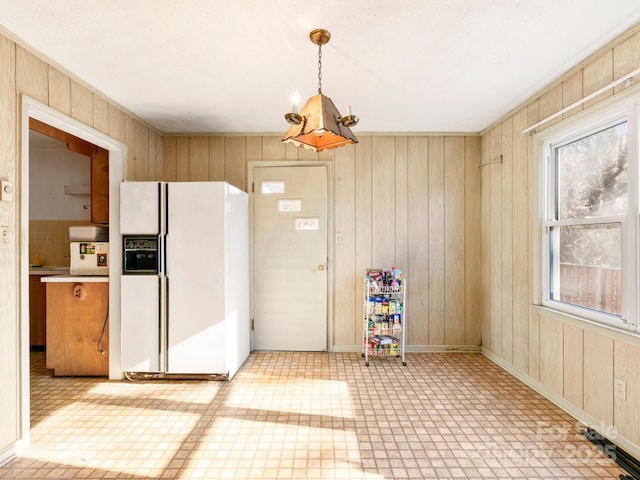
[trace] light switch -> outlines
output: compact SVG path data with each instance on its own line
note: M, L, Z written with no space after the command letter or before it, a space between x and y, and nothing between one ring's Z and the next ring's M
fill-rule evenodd
M7 226L0 226L0 245L5 246L9 246L9 227Z
M0 200L9 202L13 201L13 185L10 181L2 180L0 183Z

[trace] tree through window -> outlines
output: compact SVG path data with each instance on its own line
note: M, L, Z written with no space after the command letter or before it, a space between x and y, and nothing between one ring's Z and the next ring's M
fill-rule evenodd
M623 290L622 281L622 224L627 215L629 184L628 173L628 141L627 122L623 121L579 136L552 147L548 176L550 195L547 225L549 237L549 299L618 316L622 313Z

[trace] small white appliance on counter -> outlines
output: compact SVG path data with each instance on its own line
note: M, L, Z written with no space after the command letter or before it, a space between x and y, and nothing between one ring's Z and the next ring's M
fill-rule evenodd
M87 225L69 227L70 251L70 267L69 271L70 275L109 275L109 256L108 227Z
M120 184L121 230L123 245L123 274L121 278L121 367L124 372L185 375L194 374L216 375L231 379L250 353L248 194L224 182L124 182Z
M70 275L109 275L109 242L103 242L83 241L81 242L70 242L70 267L69 271Z

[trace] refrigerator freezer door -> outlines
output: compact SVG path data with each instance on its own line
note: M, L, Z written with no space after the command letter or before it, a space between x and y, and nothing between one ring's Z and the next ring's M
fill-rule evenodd
M168 286L167 349L167 373L222 374L228 373L225 357L225 302L225 230L226 192L228 185L222 182L173 182L168 184L166 254Z
M163 220L161 214L162 186L162 182L121 182L120 187L120 220L121 234L126 235L158 235L162 233Z
M162 318L163 310L161 302L164 278L157 275L122 275L121 280L121 362L122 370L128 372L162 372L164 367L164 354L162 328Z

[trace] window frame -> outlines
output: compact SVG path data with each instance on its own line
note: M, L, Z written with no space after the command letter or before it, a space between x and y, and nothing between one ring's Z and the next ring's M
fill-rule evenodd
M592 322L625 331L638 332L638 312L640 308L638 290L640 270L638 263L640 216L638 195L640 179L638 173L640 134L639 130L640 98L618 100L590 113L576 115L577 119L557 124L539 134L541 176L540 183L540 212L541 268L540 272L541 302L543 306L588 322ZM627 214L621 215L613 215L589 218L580 218L556 220L556 191L557 179L555 150L559 147L563 146L622 122L627 122L628 174ZM621 279L622 301L620 316L560 301L551 298L552 286L551 244L553 227L603 224L606 223L621 224Z

